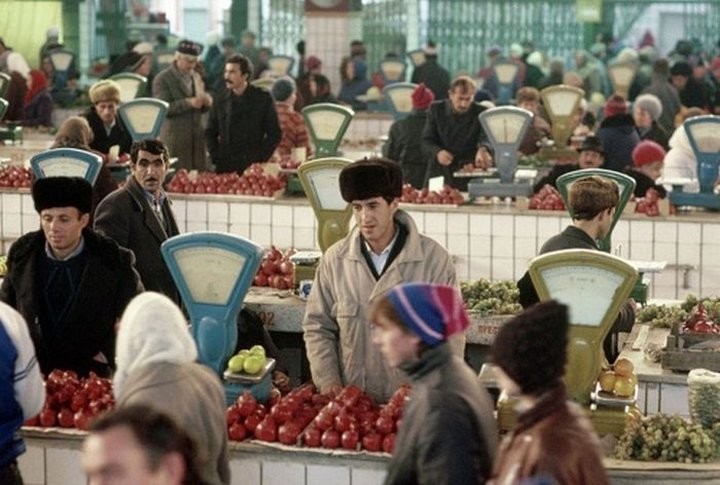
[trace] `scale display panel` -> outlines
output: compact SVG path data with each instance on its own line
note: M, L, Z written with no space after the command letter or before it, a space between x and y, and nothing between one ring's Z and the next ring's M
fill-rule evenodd
M385 60L380 63L380 68L383 75L387 81L393 82L402 81L404 76L405 69L406 67L404 62L395 60Z
M319 170L313 171L309 178L313 192L317 198L321 209L325 210L340 211L346 211L348 203L342 197L340 192L338 172L337 168L324 168Z
M68 148L58 148L44 151L33 156L30 160L30 164L36 178L55 177L79 177L84 178L94 185L102 164L102 160L100 156L83 150Z
M544 281L552 298L564 304L569 306L569 315L570 321L577 325L595 327L599 327L615 296L617 290L623 282L623 276L617 273L603 268L575 265L545 269L540 272L540 276ZM593 295L592 299L588 299L588 295Z
M546 93L546 96L548 103L544 104L552 106L552 113L557 116L570 116L574 114L580 95L574 96L569 96L567 91L553 91Z
M217 305L228 305L232 291L247 260L244 256L226 249L209 247L190 247L177 250L174 254L179 269L187 285L193 300L198 303Z
M399 86L396 84L387 87L383 92L393 105L395 111L402 113L409 113L412 109L412 93L416 87L415 85L409 86Z
M511 62L506 62L502 63L496 63L493 67L497 77L499 84L511 84L514 80L517 73L519 69L518 65Z
M122 104L118 110L119 115L125 124L134 141L140 140L146 138L157 138L166 115L169 105L167 102L158 99L150 98L138 98Z
M483 124L487 134L492 138L493 143L513 145L517 145L522 142L528 124L533 115L528 111L518 108L494 108L482 113L486 120ZM498 115L493 116L496 112Z
M312 124L316 137L323 140L331 140L335 139L346 118L342 113L330 111L316 111L308 114L308 118Z
M685 129L688 133L691 139L693 139L698 151L702 153L720 153L720 137L718 135L720 128L720 118L717 118L718 121L714 123L701 123L685 124Z
M131 101L136 98L142 86L143 86L147 83L147 79L145 77L135 74L127 73L123 73L111 77L110 79L117 83L120 88L120 99L121 103L125 103Z

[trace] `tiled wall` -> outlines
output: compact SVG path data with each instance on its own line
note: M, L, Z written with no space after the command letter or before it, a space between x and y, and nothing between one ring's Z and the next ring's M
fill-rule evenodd
M455 260L459 277L464 281L483 277L495 280L516 279L522 275L544 241L561 231L570 221L569 217L560 213L521 212L502 206L493 209L466 206L458 208L426 208L411 206L407 209L420 230L446 247ZM646 218L642 216L630 216L619 221L613 234L613 245L618 248L622 257L634 260L664 260L669 266L659 275L645 275L650 284L650 298L667 299L682 299L689 293L705 296L720 295L720 217L708 216L701 217ZM316 220L312 210L304 200L280 201L214 196L190 196L174 195L174 208L181 231L220 231L244 236L267 248L272 244L280 248L316 249ZM36 229L40 226L28 193L7 192L0 194L1 239L4 252L23 233ZM684 267L690 268L685 278Z

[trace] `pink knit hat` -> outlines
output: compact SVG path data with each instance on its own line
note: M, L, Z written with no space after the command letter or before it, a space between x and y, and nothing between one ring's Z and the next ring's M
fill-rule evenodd
M452 335L464 331L469 325L469 318L463 301L457 288L452 286L423 283L412 283L397 286L388 293L388 298L402 321L410 330L421 338L423 342L432 347L439 345Z
M644 140L634 147L632 154L633 165L636 167L640 167L644 165L664 160L666 153L662 146L655 142L650 140Z
M627 113L627 104L625 100L622 96L615 94L608 99L604 107L604 114L605 118L613 116Z
M424 83L420 83L415 89L411 95L413 108L416 110L424 110L428 108L432 103L435 99L434 94L431 90L426 87Z

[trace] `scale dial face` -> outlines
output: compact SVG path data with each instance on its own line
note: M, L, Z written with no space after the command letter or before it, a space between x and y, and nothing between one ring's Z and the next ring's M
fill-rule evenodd
M316 137L321 140L334 140L337 136L347 116L343 113L332 111L323 111L311 112L308 117Z
M40 161L39 166L46 177L78 177L85 178L88 171L88 163L84 161L68 157L59 157Z
M137 106L130 106L125 109L125 114L134 132L140 134L148 134L153 132L156 123L159 115L160 107L149 105L139 105Z
M229 299L247 259L239 254L225 249L202 246L180 249L174 252L175 260L194 301L201 304L224 305L229 304Z
M699 151L703 153L712 153L716 154L720 152L720 138L718 135L718 131L720 128L720 123L694 123L690 129L691 132Z
M308 174L314 193L320 206L318 210L344 211L347 207L347 202L342 198L339 186L339 172L336 167L323 169L315 170Z
M506 113L499 116L487 119L485 125L489 128L491 137L496 143L508 145L514 145L522 141L520 134L524 127L526 122L527 116L520 113Z
M602 321L615 297L616 292L624 280L623 275L609 270L593 266L561 266L542 270L540 274L552 298L568 306L569 310L569 319L572 324L585 326L596 327L600 326ZM591 300L588 295L594 295Z

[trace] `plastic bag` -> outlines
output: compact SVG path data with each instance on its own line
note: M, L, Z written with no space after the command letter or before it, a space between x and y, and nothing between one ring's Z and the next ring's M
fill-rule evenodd
M694 369L689 372L687 380L688 384L688 395L690 416L693 422L700 424L704 427L710 429L716 422L720 422L720 373L713 372L705 369Z

